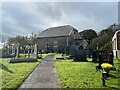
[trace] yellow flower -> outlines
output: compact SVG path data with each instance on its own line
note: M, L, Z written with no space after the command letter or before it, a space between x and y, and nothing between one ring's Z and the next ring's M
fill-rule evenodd
M108 63L104 63L100 66L104 69L107 68L111 68L114 67L110 64Z

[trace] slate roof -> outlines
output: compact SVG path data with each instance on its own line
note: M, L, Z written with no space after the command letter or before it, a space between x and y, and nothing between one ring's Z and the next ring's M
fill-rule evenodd
M63 25L65 26L52 27L45 30L41 32L39 36L37 37L39 38L52 37L65 36L66 36L70 35L73 29L73 27L69 25Z

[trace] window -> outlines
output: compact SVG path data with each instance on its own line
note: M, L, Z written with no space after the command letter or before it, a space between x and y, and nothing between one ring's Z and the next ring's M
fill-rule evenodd
M57 45L55 46L54 44L54 47L59 47Z
M54 44L57 44L58 43L56 38L54 41Z
M48 39L45 39L45 47L49 47L49 44Z
M58 47L57 44L58 43L57 40L58 39L54 39L54 47Z

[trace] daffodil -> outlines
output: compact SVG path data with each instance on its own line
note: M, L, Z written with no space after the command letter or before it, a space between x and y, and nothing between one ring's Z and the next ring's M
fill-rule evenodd
M113 67L111 64L107 63L103 63L101 66L103 69L108 68L109 69Z
M110 70L113 66L111 64L107 63L103 63L101 66L104 72L105 71L106 71L109 77L109 75Z

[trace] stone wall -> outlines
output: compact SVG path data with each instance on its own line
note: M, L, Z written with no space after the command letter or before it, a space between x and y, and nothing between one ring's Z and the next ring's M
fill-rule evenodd
M67 41L67 37L55 37L51 38L42 38L37 40L38 46L38 50L44 50L42 51L47 52L47 46L49 50L49 52L54 52L52 51L57 52L59 52L61 49L66 48Z
M69 47L73 44L73 40L75 39L79 39L79 37L80 39L79 34L77 30L73 30L70 35L66 36L53 37L45 38L38 38L37 41L38 46L38 50L43 50L41 51L47 52L47 46L49 50L49 52L63 52L64 51L65 53L67 46Z

